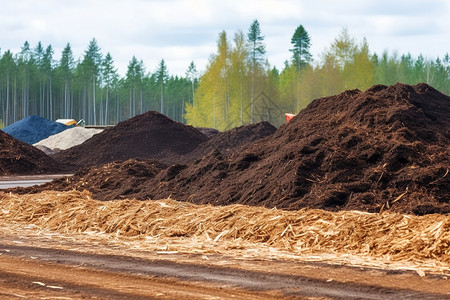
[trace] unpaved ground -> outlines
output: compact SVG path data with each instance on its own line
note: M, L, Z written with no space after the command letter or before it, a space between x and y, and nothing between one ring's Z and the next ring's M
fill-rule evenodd
M285 260L276 260L269 258L239 258L221 254L209 253L196 254L171 251L147 251L140 249L133 249L127 243L106 245L98 242L55 235L50 237L41 231L25 229L22 233L12 224L7 228L2 225L0 240L0 298L5 299L27 298L32 299L137 299L167 298L176 299L182 297L189 299L288 299L293 298L332 299L336 298L359 299L450 299L450 281L443 275L420 276L414 272L372 268L357 268L325 263Z
M22 258L1 256L0 261L0 298L5 299L12 298L43 299L143 299L166 298L179 299L183 297L191 299L214 299L223 298L246 299L251 298L255 299L278 298L275 293L266 292L262 293L230 288L224 289L223 286L205 283L182 281L175 278L161 278L151 275L139 275L118 271L111 271L99 268L69 266L59 263L48 263Z
M15 175L5 176L0 176L0 189L4 189L18 187L28 187L36 185L40 185L51 181L57 178L60 178L64 176L69 176L72 174L45 174L41 175L23 175L19 176Z
M173 299L304 299L450 299L450 268L437 262L377 260L366 256L309 254L304 256L278 250L259 243L252 248L241 247L237 244L215 243L216 237L208 243L195 243L195 239L182 236L164 237L159 235L128 237L96 231L73 232L63 226L59 231L53 231L33 225L31 221L13 221L14 218L3 218L0 224L0 299L150 299L158 298ZM15 214L16 210L2 213Z

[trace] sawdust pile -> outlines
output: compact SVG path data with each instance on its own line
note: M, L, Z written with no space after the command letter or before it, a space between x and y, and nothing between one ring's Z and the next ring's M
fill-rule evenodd
M233 205L218 207L207 205L197 205L168 199L155 201L122 200L103 202L94 200L88 191L80 192L76 191L64 192L50 191L32 195L0 194L0 219L35 224L40 227L67 233L77 233L87 231L94 231L125 236L178 237L195 237L219 243L223 241L238 240L259 243L287 250L294 253L325 252L362 254L377 257L385 256L392 260L404 260L417 261L430 259L444 263L450 263L450 216L440 215L413 216L387 212L380 214L355 211L332 212L312 209L304 209L297 211L288 211L241 205Z

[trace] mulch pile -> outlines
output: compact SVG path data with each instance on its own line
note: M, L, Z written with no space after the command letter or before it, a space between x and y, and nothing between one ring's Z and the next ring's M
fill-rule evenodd
M58 122L51 121L39 116L33 115L27 117L12 124L2 129L5 132L11 135L16 139L24 142L29 144L33 144L47 138L52 135L57 134L72 127L73 126L68 126Z
M209 140L202 143L193 151L181 158L179 162L188 164L192 163L213 151L216 150L226 157L232 154L242 147L252 143L260 139L270 136L276 132L277 128L266 121L241 126L224 132L220 132L210 136Z
M116 189L138 199L157 199L169 197L198 204L211 203L216 205L243 204L287 209L316 208L333 211L354 209L371 212L389 210L401 213L423 214L436 213L450 213L449 141L450 137L450 98L425 84L412 86L398 83L392 86L377 85L363 92L356 90L347 91L338 95L315 100L287 124L270 136L250 144L228 156L215 149L191 165L176 164L147 176L122 175L122 180L116 179ZM73 178L60 185L53 183L46 186L50 189L68 189L76 186L75 181L85 183L76 189L84 188L93 191L94 197L104 200L111 200L96 193L103 175L98 172L98 181L86 178L96 170L92 169L86 173L79 173ZM121 165L114 162L112 166Z
M79 171L72 176L59 178L43 185L25 188L16 188L11 190L18 193L34 193L46 190L50 190L69 191L73 189L82 191L86 189L90 191L94 195L96 199L109 200L132 197L138 193L143 192L143 187L153 178L168 166L154 160L129 159L125 161L118 161L105 164L101 166L94 166L85 168Z
M55 173L63 172L62 171L57 162L43 152L24 142L18 140L6 133L0 130L0 175L27 175L32 174Z
M264 138L273 134L277 131L277 128L267 122L263 121L264 122L260 122L248 125L241 126L218 134L213 137L208 141L202 144L204 145L208 145L212 148L214 147L220 152L225 155L230 155L243 146L251 143L257 140Z
M196 127L196 129L200 131L203 134L209 138L210 138L220 133L220 131L216 129L212 128L202 127Z
M93 137L81 144L60 152L52 156L59 162L66 165L73 170L88 166L97 166L114 161L120 160L123 161L131 158L146 159L156 159L164 163L169 163L178 162L179 157L188 153L195 149L199 144L209 139L194 128L174 121L163 115L157 112L150 111L122 122L115 126L93 136Z

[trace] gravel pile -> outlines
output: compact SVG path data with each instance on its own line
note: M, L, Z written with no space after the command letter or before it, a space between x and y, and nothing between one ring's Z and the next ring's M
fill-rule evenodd
M95 134L99 133L103 131L102 129L89 129L82 127L74 127L66 130L57 134L51 136L32 145L37 147L42 146L58 151L59 150L65 150L80 144L91 138Z
M33 144L38 142L50 136L61 132L67 129L71 128L71 126L68 126L61 123L51 121L42 117L33 115L25 118L10 125L2 129L2 130L10 135L16 139L24 142L29 144Z

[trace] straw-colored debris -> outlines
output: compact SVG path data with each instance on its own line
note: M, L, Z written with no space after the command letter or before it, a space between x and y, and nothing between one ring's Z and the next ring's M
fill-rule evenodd
M93 232L112 233L118 236L175 237L193 237L197 240L206 239L211 242L233 241L237 240L254 243L259 243L296 253L313 253L318 252L363 254L375 257L387 257L392 260L424 261L428 259L446 264L450 263L450 215L439 215L413 216L387 212L377 214L353 211L330 212L321 210L305 209L297 211L287 211L239 205L217 207L209 205L196 205L169 199L154 201L120 200L104 202L93 200L90 193L77 191L63 192L48 191L37 194L20 195L0 193L0 220L4 220L34 224L42 228L68 233Z

